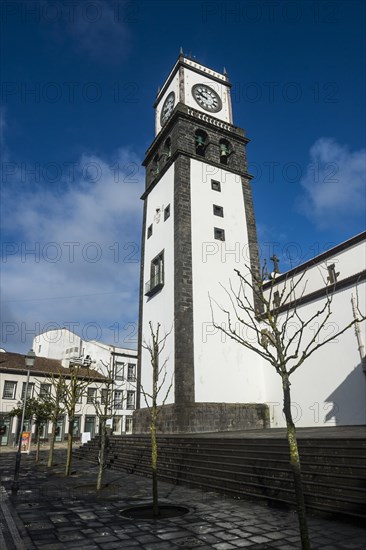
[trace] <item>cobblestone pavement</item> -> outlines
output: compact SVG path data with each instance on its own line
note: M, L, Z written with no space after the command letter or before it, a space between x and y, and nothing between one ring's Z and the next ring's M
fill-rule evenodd
M190 512L184 516L156 521L132 520L122 518L119 512L126 507L150 501L151 479L111 470L105 470L105 486L100 495L96 496L95 487L97 467L84 461L74 460L73 473L68 479L63 476L65 449L56 452L56 465L49 471L46 466L46 451L42 452L42 460L37 466L33 454L22 457L20 482L21 488L16 496L12 496L10 490L15 458L14 452L1 455L1 473L2 485L1 502L3 535L0 541L2 550L27 550L96 549L151 550L206 549L227 550L245 548L252 550L269 549L300 549L297 516L292 512L255 503L224 497L213 493L196 490L161 482L159 486L161 503L170 503L189 506ZM366 532L362 527L342 522L310 516L309 524L313 550L362 549L366 548Z

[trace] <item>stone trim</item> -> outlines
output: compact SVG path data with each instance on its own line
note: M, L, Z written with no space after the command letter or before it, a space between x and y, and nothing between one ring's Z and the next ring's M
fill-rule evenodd
M175 403L180 405L184 403L191 403L195 401L194 388L194 362L193 339L193 299L192 274L191 212L190 173L190 159L185 156L179 156L175 162L174 181L174 310L175 328L174 332L175 342Z
M142 333L143 321L143 312L144 290L144 261L145 251L146 229L147 198L146 196L144 203L143 212L143 219L141 243L141 251L140 274L139 308L139 316L138 339L137 370L136 368L136 409L139 409L141 405L141 370L142 348L142 343L143 337Z

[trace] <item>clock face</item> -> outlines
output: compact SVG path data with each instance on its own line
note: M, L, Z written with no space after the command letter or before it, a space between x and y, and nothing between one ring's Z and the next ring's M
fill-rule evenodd
M165 100L161 111L160 120L160 121L162 127L166 122L170 116L174 108L175 102L175 94L174 92L170 92Z
M222 103L220 98L216 91L210 87L204 84L197 84L192 87L192 94L195 100L199 106L206 110L210 112L219 112L222 108Z

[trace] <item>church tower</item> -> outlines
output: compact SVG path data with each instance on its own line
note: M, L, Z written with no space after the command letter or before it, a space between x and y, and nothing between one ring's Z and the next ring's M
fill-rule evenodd
M226 71L222 74L210 69L181 53L171 72L157 95L155 103L155 139L148 150L143 164L146 168L146 187L142 198L144 202L140 290L139 348L139 379L146 393L151 393L152 376L149 355L142 344L150 340L149 322L160 323L162 332L168 333L161 362L167 361L166 389L173 384L160 417L160 430L168 432L211 431L217 429L240 429L244 427L263 427L265 406L254 404L263 402L261 365L258 358L241 349L235 342L223 342L223 335L213 327L209 295L224 305L227 298L223 289L235 277L234 268L244 273L249 263L256 270L259 265L256 230L246 155L247 138L243 130L233 125L230 84ZM142 394L135 415L135 433L146 431ZM166 397L163 387L160 398ZM242 426L245 421L251 426ZM251 381L249 392L248 377Z

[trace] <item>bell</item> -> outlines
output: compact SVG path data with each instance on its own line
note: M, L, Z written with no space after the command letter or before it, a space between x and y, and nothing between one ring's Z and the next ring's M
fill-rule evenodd
M197 135L196 138L196 144L197 148L203 148L204 146L204 138L201 136Z
M220 144L220 157L227 157L228 155L228 149L226 144Z

